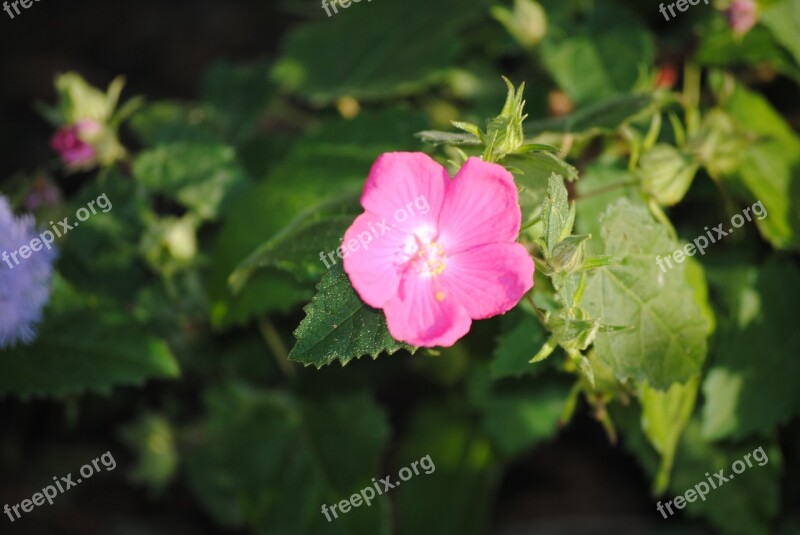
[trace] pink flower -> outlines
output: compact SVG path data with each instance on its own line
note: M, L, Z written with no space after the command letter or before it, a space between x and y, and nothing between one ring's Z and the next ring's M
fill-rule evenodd
M424 153L387 153L378 158L371 170L361 198L365 212L356 219L344 236L344 268L360 297L369 305L384 310L390 334L396 339L418 346L451 346L470 330L472 320L489 318L510 311L533 286L534 262L523 246L516 242L521 223L518 193L511 174L499 165L470 157L452 181L445 169Z
M734 34L741 35L746 34L756 23L758 19L758 12L756 3L752 0L733 0L732 4L728 7L725 13L728 24Z
M84 140L86 136L91 136L97 133L100 129L100 125L94 121L81 121L76 124L62 127L55 133L51 140L51 147L58 153L65 165L72 167L81 167L94 165L97 155L95 148L90 144Z

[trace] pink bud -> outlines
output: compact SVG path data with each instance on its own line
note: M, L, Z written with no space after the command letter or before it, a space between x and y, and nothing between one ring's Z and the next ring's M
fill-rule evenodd
M725 15L729 26L735 35L745 35L756 23L758 19L757 5L754 0L733 0L732 4L725 10Z
M59 129L54 135L51 140L51 147L58 153L65 165L69 167L78 167L91 166L96 160L96 152L93 146L84 140L84 136L90 136L96 134L101 128L99 124L95 121L81 121L73 125L65 126Z

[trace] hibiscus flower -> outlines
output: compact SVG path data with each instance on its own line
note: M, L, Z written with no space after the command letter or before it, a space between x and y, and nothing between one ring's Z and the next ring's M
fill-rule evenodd
M500 165L470 157L452 181L445 168L423 153L385 153L374 163L360 201L365 210L345 233L344 244L359 240L367 245L345 255L344 268L357 292L366 304L384 311L390 333L394 338L419 347L450 346L469 331L473 320L489 318L510 311L533 286L534 261L524 247L516 241L522 224L518 193L511 174ZM363 239L377 227L387 228L373 242ZM414 210L420 198L425 199L427 211Z

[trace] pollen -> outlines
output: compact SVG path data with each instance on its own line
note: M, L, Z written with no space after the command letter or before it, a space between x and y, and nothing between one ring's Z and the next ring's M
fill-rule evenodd
M437 291L435 295L435 298L440 302L444 301L446 299L446 295L445 292L441 291Z
M443 246L435 241L427 244L421 244L413 261L414 266L418 273L424 276L439 276L445 271L447 258L445 254Z

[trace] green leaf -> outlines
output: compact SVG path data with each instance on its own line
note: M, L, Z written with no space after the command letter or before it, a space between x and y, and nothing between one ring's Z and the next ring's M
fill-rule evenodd
M112 206L106 214L100 211L84 222L80 222L79 232L72 232L59 242L59 273L79 290L91 295L108 295L121 302L128 302L135 297L137 289L151 280L148 270L141 262L137 244L146 228L145 222L151 215L150 201L143 193L143 188L119 173L113 172L107 175L105 181L89 181L72 200L72 212L103 195Z
M300 281L293 275L275 268L265 268L254 274L248 283L247 291L234 295L228 283L230 275L245 258L311 206L346 191L362 187L372 164L381 153L390 150L412 150L417 144L412 135L423 125L419 114L394 108L378 112L363 112L350 121L334 120L325 122L318 132L303 143L296 146L275 165L270 166L268 175L241 195L227 215L212 252L210 291L212 302L212 322L218 327L241 325L256 315L272 311L288 312L304 302L308 302L314 294L313 284Z
M552 173L548 180L547 196L544 203L543 212L544 230L542 238L546 260L552 256L558 244L571 234L575 215L575 206L570 207L568 200L568 194L562 177Z
M373 100L415 94L444 79L455 60L464 49L463 35L468 25L483 13L483 2L464 3L458 0L443 0L432 4L423 0L407 0L402 2L362 2L316 23L301 25L292 30L284 45L284 54L272 72L278 82L286 88L298 92L319 104L326 104L342 96Z
M579 107L575 112L560 118L526 122L526 135L535 136L544 133L585 134L611 133L616 131L622 126L638 116L654 111L657 103L653 96L635 94L614 96L596 102Z
M484 136L483 135L480 129L477 125L471 123L465 122L455 121L451 121L451 123L454 127L458 129L466 132L473 135L480 139Z
M132 116L129 123L139 139L147 146L153 146L178 142L201 143L221 143L223 139L223 134L220 127L216 124L214 114L207 106L199 105L192 105L169 101L160 101L146 105Z
M759 229L775 248L800 250L800 212L797 208L797 200L800 196L800 140L788 124L763 96L738 85L726 103L726 108L742 128L758 134L761 138L747 147L738 173L734 178L751 192L750 202L761 201L769 216L756 220Z
M700 383L699 376L691 379L685 384L674 384L666 391L655 390L644 384L640 387L640 397L642 405L642 428L652 445L661 456L661 464L653 486L655 494L662 494L667 488L681 434L690 421L695 405Z
M595 344L598 358L611 368L620 380L646 381L654 388L663 390L675 382L682 382L699 373L706 356L709 325L692 286L687 281L682 264L674 264L674 269L662 272L656 264L656 257L670 255L679 245L669 237L667 229L656 222L643 205L636 205L625 199L621 199L609 208L602 221L601 233L604 244L604 253L623 259L620 265L603 268L590 272L582 304L589 315L607 325L634 326L633 330L622 332L599 332Z
M467 133L455 133L429 130L419 132L415 135L424 142L434 146L445 145L470 145L475 146L483 144L481 139L473 134Z
M769 66L778 72L786 75L800 82L800 69L797 63L790 53L782 47L773 34L767 27L758 24L743 36L735 36L724 17L713 17L704 27L704 33L694 58L701 66L738 66L743 64L755 67Z
M573 181L579 177L576 169L556 155L545 152L534 152L529 154L519 155L512 155L505 158L502 163L509 168L513 170L516 183L520 189L519 197L524 221L532 221L540 216L546 196L550 177L554 173Z
M263 268L249 280L247 291L233 295L228 283L229 275L236 270L237 266L267 240L273 237L308 207L345 190L361 187L377 154L371 154L369 149L346 145L332 145L325 143L300 145L274 168L268 177L251 188L234 204L219 235L213 252L211 294L213 302L212 319L217 326L229 326L244 323L255 315L275 310L288 311L313 297L313 284L299 281L294 275L275 268Z
M232 147L220 144L186 143L168 144L144 152L134 161L133 172L138 182L152 191L169 195L191 210L201 219L215 219L224 212L234 198L243 192L249 179L237 160L236 153Z
M342 264L338 263L326 273L319 285L317 294L312 301L305 309L307 315L295 332L297 342L289 355L290 359L308 365L312 364L319 368L338 359L343 366L353 359L368 355L375 359L383 352L392 354L401 349L413 350L412 348L392 338L386 326L386 321L382 311L371 308L361 301L342 268Z
M149 379L166 378L173 379L180 375L179 367L165 342L152 336L127 318L121 317L110 310L78 305L75 301L81 298L68 296L70 291L59 282L56 291L64 296L53 295L55 301L70 301L63 311L51 311L40 331L35 343L0 353L0 396L13 395L23 398L40 397L62 398L87 392L110 394L114 387L144 384Z
M527 313L518 313L519 317L511 328L498 337L497 344L491 366L491 372L492 378L497 379L508 377L518 377L529 374L539 373L543 368L529 364L530 359L547 343L548 334L537 318ZM512 321L511 315L502 318L508 322Z
M783 1L774 3L764 10L759 16L761 22L771 30L773 34L780 43L782 45L793 54L796 63L800 65L800 37L796 29L800 26L800 0L785 0Z
M356 216L363 211L359 202L359 192L354 191L311 208L301 214L279 233L268 240L239 265L229 279L234 290L239 292L256 269L266 267L275 267L283 269L295 275L300 280L317 281L326 270L326 265L331 262L330 257L320 258L320 253L329 253L338 247L345 232L352 224ZM339 262L338 257L334 256L334 261Z
M627 92L633 89L640 76L640 67L654 63L655 47L652 37L640 20L628 11L611 4L601 9L591 9L580 16L564 20L550 18L551 29L542 44L542 62L559 85L575 102L584 103Z
M796 357L800 349L800 335L794 327L796 305L795 290L800 287L800 271L789 261L772 260L758 270L730 263L710 271L712 286L717 292L733 294L729 301L731 320L720 323L720 331L715 350L714 365L709 371L703 385L705 404L703 408L703 434L713 440L728 438L737 440L755 433L765 435L800 412L800 392L796 386L800 380L800 364Z
M672 206L681 201L689 189L700 166L694 158L669 144L660 143L642 155L639 161L639 176L641 177L643 190L663 206Z
M578 171L575 167L565 161L558 155L549 150L545 151L538 148L535 152L531 151L524 154L515 154L504 159L503 163L523 171L522 177L526 179L520 184L525 186L529 179L535 180L540 177L547 179L552 174L556 174L561 176L569 182L574 182L579 178Z
M226 139L233 143L240 142L251 133L275 93L274 85L270 78L268 64L260 62L249 65L233 65L227 62L219 62L209 69L204 78L202 93L204 99L216 109L223 124Z
M576 230L581 234L590 234L595 238L600 236L600 220L607 208L620 198L624 197L636 202L640 197L639 189L636 185L639 181L618 161L606 161L602 160L589 165L584 171L580 180L576 185L578 201L577 200ZM588 253L599 254L602 250L602 243L597 239L592 239L587 244Z
M592 237L588 235L571 235L563 239L554 249L550 261L550 266L557 272L572 272L576 271L582 267L584 263L586 242Z
M228 385L207 395L208 418L198 433L200 443L189 453L187 461L189 481L195 493L218 521L229 527L250 526L257 533L294 533L352 535L388 534L388 504L385 498L377 496L370 507L361 506L343 514L329 522L320 510L323 504L330 506L373 484L371 479L380 475L379 461L388 442L389 430L385 415L367 396L355 395L303 404L289 395L252 390L234 385Z

